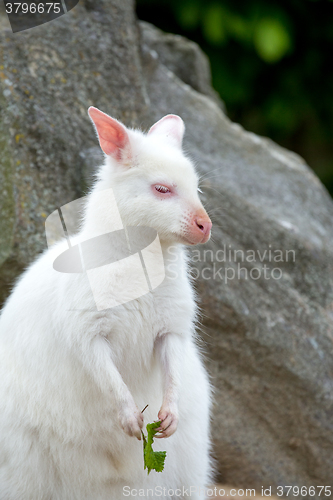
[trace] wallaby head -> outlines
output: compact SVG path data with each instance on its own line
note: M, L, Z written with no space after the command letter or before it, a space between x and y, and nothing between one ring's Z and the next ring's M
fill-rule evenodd
M89 107L89 114L95 126L101 147L106 156L106 161L99 174L99 189L112 188L117 201L117 205L124 225L129 226L145 225L154 228L158 233L161 241L170 244L177 242L190 245L204 243L209 240L212 224L198 196L198 178L193 163L182 153L182 141L185 129L182 119L175 115L167 115L152 126L147 134L127 128L122 124L94 107Z

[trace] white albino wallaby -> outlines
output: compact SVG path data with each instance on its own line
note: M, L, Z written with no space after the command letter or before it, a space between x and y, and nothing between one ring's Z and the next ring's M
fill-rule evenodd
M159 286L138 298L114 307L98 310L92 304L92 293L85 273L60 273L53 268L54 259L67 248L65 238L43 253L19 279L0 316L0 500L117 500L135 494L152 498L204 498L204 489L211 478L209 431L210 385L195 340L196 307L194 294L187 272L187 260L184 246L204 243L210 238L211 222L198 197L198 178L192 163L182 152L184 125L180 117L170 114L157 122L147 134L130 129L92 106L89 111L106 158L87 201L78 240L83 241L106 232L115 215L99 210L97 192L112 188L123 226L149 226L158 232L167 276ZM161 419L159 437L166 439L155 440L154 450L167 450L164 472L144 471L141 435L144 420L148 423ZM112 293L113 275L100 273L99 291L105 298Z

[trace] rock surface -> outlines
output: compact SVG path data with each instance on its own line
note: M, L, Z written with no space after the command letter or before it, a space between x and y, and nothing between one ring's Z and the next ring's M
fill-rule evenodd
M211 86L211 76L208 56L203 53L197 44L181 36L162 32L161 30L146 22L140 21L141 40L145 45L149 47L153 57L157 55L160 63L167 67L176 76L195 90L210 97L224 110L224 104L221 100L218 94Z
M99 152L86 109L92 104L123 121L126 125L148 127L166 113L180 114L186 123L185 149L195 159L202 177L203 198L214 222L213 238L207 246L191 251L194 275L201 302L203 327L202 336L207 354L207 365L216 389L212 431L219 480L245 488L271 487L275 495L277 485L330 485L333 475L333 299L332 277L333 205L328 194L307 165L298 156L229 122L209 86L209 69L199 49L193 44L173 35L165 35L144 23L137 23L131 0L100 0L83 2L66 15L46 25L13 35L2 10L0 17L0 184L1 188L0 251L0 290L3 298L7 295L12 280L45 247L44 220L54 209L84 194Z

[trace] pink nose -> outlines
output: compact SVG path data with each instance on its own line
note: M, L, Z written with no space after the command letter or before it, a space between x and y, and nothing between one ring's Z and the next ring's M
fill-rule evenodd
M194 219L195 224L198 229L202 234L203 239L202 243L204 243L209 239L210 233L212 227L212 223L210 219L207 217L201 217L199 216Z

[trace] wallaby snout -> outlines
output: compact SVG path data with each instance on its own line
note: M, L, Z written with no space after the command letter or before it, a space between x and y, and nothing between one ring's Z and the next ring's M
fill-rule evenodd
M210 219L207 214L203 214L205 215L200 215L196 217L195 216L194 222L196 233L201 240L200 239L199 243L206 243L209 239L212 226L212 223Z
M188 219L189 223L186 232L186 238L189 244L194 245L205 243L209 240L212 226L212 223L208 215L202 207L200 210L194 211Z

